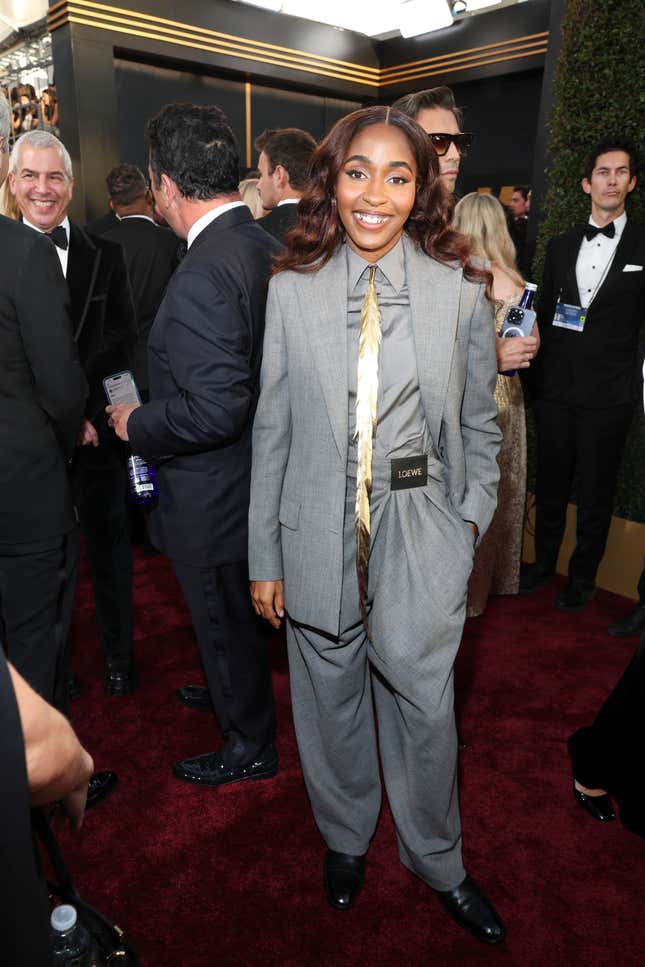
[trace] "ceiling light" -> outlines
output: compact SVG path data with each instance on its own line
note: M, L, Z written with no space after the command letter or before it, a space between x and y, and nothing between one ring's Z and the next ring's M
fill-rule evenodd
M466 0L452 0L452 10L453 16L457 16L466 12L467 10L467 4Z
M423 34L452 25L453 17L447 0L435 0L431 3L426 0L408 0L402 4L399 13L399 27L402 37L408 38Z
M499 4L502 0L467 0L467 8L469 13Z

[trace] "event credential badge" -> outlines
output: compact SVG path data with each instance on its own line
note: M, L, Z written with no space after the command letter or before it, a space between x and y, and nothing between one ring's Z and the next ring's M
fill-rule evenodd
M582 332L585 324L588 310L579 306L562 303L559 300L556 304L552 325L578 332Z

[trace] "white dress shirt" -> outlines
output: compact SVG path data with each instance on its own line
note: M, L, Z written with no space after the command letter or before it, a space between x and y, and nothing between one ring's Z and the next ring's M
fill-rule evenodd
M67 215L61 224L66 233L68 242L68 249L62 249L57 246L54 246L58 255L63 273L66 278L69 254L70 224ZM36 231L46 234L43 230L34 225L27 220L23 218L23 223Z
M199 234L213 221L224 213L237 207L246 207L243 201L234 201L212 209L207 212L198 219L191 227L187 236L187 248L189 249Z
M581 303L581 307L587 308L608 272L627 220L626 212L613 221L615 228L614 238L609 238L605 235L599 233L590 241L583 237L576 264L576 276ZM590 216L588 224L599 228L591 217Z
M281 200L276 207L280 207L284 205L291 204L298 204L301 199L299 198L289 198Z

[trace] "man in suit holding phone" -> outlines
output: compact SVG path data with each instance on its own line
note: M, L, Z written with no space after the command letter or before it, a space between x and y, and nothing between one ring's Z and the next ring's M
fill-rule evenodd
M172 103L147 123L151 182L157 208L179 237L187 240L187 253L170 281L147 342L151 401L141 406L125 405L107 407L117 436L130 441L135 452L158 465L159 507L151 514L151 536L155 545L170 557L192 617L212 702L225 743L220 749L176 762L173 774L184 781L209 786L274 776L278 767L274 739L274 707L268 650L261 623L253 612L248 593L248 515L251 461L251 428L258 397L267 288L272 255L281 248L254 220L238 193L239 159L234 136L223 113L216 107ZM196 686L178 690L184 704L201 706L208 697Z
M642 383L638 346L645 295L645 228L628 220L624 201L636 185L636 157L632 144L624 138L608 138L596 144L586 160L581 187L591 200L589 222L549 241L538 307L542 340L541 351L531 372L537 435L536 527L536 562L521 575L521 590L530 592L552 578L565 528L567 504L576 478L577 542L569 563L569 584L554 604L561 610L581 610L594 594L596 573L604 552L611 518L616 479L626 439Z

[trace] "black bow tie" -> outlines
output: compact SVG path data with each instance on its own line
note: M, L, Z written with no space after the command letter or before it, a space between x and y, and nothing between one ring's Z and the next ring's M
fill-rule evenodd
M45 233L54 243L58 247L66 251L68 247L68 241L66 229L61 225L59 225L50 232Z
M587 225L584 232L586 239L590 241L599 234L602 234L609 238L613 238L615 235L615 225L613 221L609 223L609 224L602 228L596 227L590 224Z

